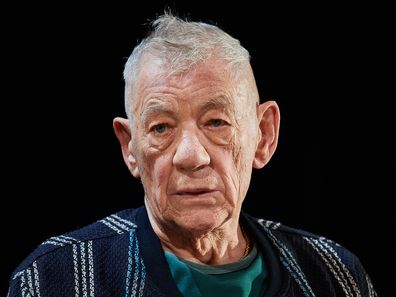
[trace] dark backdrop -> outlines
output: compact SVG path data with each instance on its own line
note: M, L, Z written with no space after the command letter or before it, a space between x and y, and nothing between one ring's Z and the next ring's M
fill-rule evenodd
M251 186L244 208L255 215L324 235L352 250L363 262L381 296L390 296L390 277L385 274L390 261L389 248L391 208L386 204L393 196L394 161L390 147L393 138L389 102L392 93L385 92L388 48L386 9L358 6L297 5L278 7L267 4L261 7L245 3L227 7L200 2L196 4L169 3L179 13L192 19L215 23L238 39L250 52L262 101L272 98L279 103L282 117L278 150L269 164L262 170L254 172ZM3 252L1 284L6 292L8 277L19 262L41 242L51 236L78 228L121 209L141 205L143 193L140 184L130 176L123 162L118 144L112 130L112 118L124 114L122 69L127 57L138 41L145 36L147 20L162 12L165 4L150 4L134 6L122 4L86 6L19 6L6 8L3 12L11 18L5 22L3 67L6 78L2 96L3 164L2 224L3 228Z

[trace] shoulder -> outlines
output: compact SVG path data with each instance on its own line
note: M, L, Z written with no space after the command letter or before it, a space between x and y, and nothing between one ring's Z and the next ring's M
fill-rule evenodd
M342 288L351 292L358 292L364 296L374 296L375 292L369 277L359 259L354 253L340 244L326 237L304 230L284 225L280 223L253 217L248 215L248 218L254 222L268 238L278 252L285 265L290 267L294 266L296 270L304 273L306 277L316 279L317 282L319 274L327 275L326 279L332 279Z
M38 260L42 261L48 258L57 257L61 262L62 255L67 254L72 250L79 245L86 245L89 247L94 242L105 240L127 235L133 229L137 227L135 223L135 214L137 209L127 209L116 213L112 214L86 226L67 233L51 237L43 242L15 269L11 279L15 279L22 274L28 269L35 266Z
M300 254L309 254L313 257L319 257L325 260L325 256L341 258L346 264L351 264L359 259L349 250L337 242L324 236L301 229L296 228L285 225L279 222L275 222L255 217L249 216L261 229L263 233L265 233L272 243L279 248L287 249L290 252Z
M273 241L285 243L292 248L294 246L302 243L310 245L320 243L324 246L329 246L336 249L342 249L347 250L338 243L328 238L321 235L310 232L305 230L292 227L285 225L281 223L254 217L249 215L246 216L255 223L259 228L262 232L267 234L271 241Z

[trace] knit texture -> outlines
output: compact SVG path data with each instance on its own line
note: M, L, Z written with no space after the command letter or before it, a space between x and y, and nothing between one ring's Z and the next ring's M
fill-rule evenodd
M44 242L20 264L11 277L8 296L76 297L159 296L182 296L174 282L168 267L159 241L148 222L147 213L144 207L125 210L107 217L79 230L50 238ZM268 221L242 214L241 222L251 237L253 237L269 266L269 284L264 296L316 296L320 297L335 296L377 296L373 288L371 281L357 257L338 244L323 237Z

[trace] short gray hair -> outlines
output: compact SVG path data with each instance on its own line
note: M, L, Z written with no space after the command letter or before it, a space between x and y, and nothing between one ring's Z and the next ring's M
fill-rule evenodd
M200 22L192 22L181 19L169 13L165 13L152 22L152 32L136 46L126 62L124 70L125 90L125 108L128 118L132 117L131 106L133 89L140 71L144 54L150 54L165 60L171 74L186 72L194 66L207 60L215 52L233 67L237 66L243 63L249 63L250 57L248 51L242 46L238 40L232 37L216 26Z

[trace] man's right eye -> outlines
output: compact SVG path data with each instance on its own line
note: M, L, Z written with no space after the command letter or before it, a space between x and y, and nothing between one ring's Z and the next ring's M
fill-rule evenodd
M153 126L151 130L158 134L162 134L166 132L168 128L169 127L165 124L158 124L154 126Z

